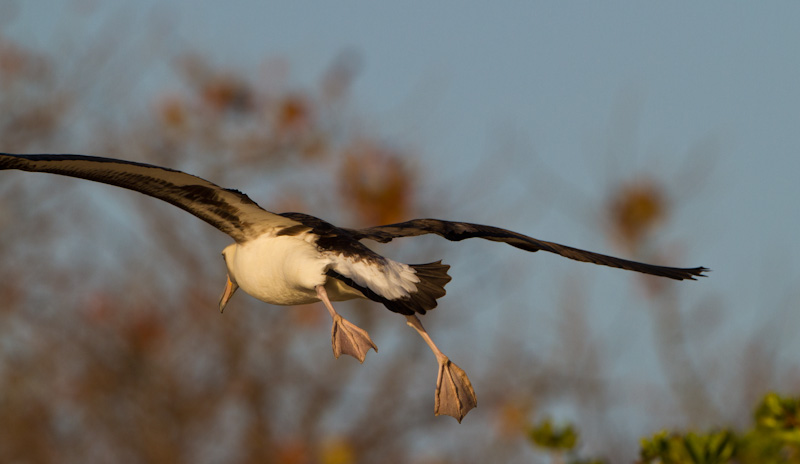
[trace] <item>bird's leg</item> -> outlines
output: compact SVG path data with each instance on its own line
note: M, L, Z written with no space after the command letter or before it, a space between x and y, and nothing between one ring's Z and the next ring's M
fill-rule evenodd
M318 296L330 313L333 320L331 335L332 346L334 355L337 359L343 353L354 357L363 363L367 353L370 348L374 349L377 353L377 347L371 339L366 331L356 326L345 319L334 309L328 297L324 286L320 285L315 288Z
M466 373L438 349L416 315L408 315L407 324L416 330L432 350L439 365L435 396L435 415L448 415L457 419L459 423L468 412L477 405L477 397L469 380Z

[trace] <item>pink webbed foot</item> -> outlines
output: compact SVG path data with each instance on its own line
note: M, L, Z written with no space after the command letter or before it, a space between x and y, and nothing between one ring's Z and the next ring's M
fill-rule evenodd
M456 419L460 423L463 418L469 411L477 406L477 398L473 388L464 370L444 356L443 359L439 359L439 367L435 397L435 415L448 415Z
M371 339L367 332L348 321L337 313L333 317L333 323L331 333L331 339L334 356L338 359L341 354L346 354L354 357L363 363L367 353L370 348L377 352L377 347Z
M331 339L334 356L338 359L341 354L346 354L354 357L363 363L367 352L371 348L377 352L377 347L371 339L367 332L343 318L333 307L323 285L316 286L316 291L319 298L328 310L333 320L331 332Z

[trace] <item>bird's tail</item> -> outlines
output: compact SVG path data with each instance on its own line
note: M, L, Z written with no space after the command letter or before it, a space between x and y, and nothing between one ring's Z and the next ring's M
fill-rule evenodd
M424 264L411 265L420 281L416 285L417 291L410 296L407 307L417 313L424 314L427 310L431 310L437 306L437 300L446 294L445 285L451 281L451 277L447 273L451 266L444 264L440 261Z
M369 299L381 303L390 310L404 315L423 314L437 306L437 300L446 294L444 287L452 278L446 273L451 267L439 261L425 264L410 265L419 281L415 283L416 290L401 298L391 299L378 294L366 287L356 283L351 279L330 268L327 272L328 276L333 277L358 290Z

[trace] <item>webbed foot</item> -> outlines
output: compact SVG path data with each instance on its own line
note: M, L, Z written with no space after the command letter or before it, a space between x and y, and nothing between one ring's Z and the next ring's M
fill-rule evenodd
M331 333L332 348L335 357L338 359L341 354L346 354L354 357L363 363L367 353L370 348L374 349L377 353L377 347L371 339L367 332L348 321L337 313L333 317L333 323Z
M472 409L477 406L477 398L473 388L464 370L451 361L444 355L442 359L438 359L439 365L435 397L435 415L448 415L453 417L460 423L464 416Z

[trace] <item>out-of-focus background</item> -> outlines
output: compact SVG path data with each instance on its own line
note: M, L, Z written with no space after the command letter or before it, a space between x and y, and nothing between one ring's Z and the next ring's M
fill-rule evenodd
M470 375L480 403L461 423L433 415L435 358L402 318L368 302L339 303L341 313L369 331L379 348L362 364L330 354L330 318L320 305L280 309L237 293L223 316L215 309L226 275L219 253L230 239L171 205L120 189L56 176L3 171L0 182L0 462L327 462L563 462L566 456L533 444L529 432L534 423L572 424L580 431L575 453L625 463L637 457L639 438L661 430L748 426L754 404L769 390L795 395L800 388L798 285L800 169L800 5L796 3L513 2L504 4L476 2L220 2L197 0L119 2L5 0L0 6L0 152L79 153L128 159L181 169L245 192L267 210L306 212L350 228L426 216L491 224L573 246L666 265L711 267L710 277L680 284L478 240L450 243L436 237L406 239L374 248L407 263L442 259L452 265L448 296L422 320L440 347Z

